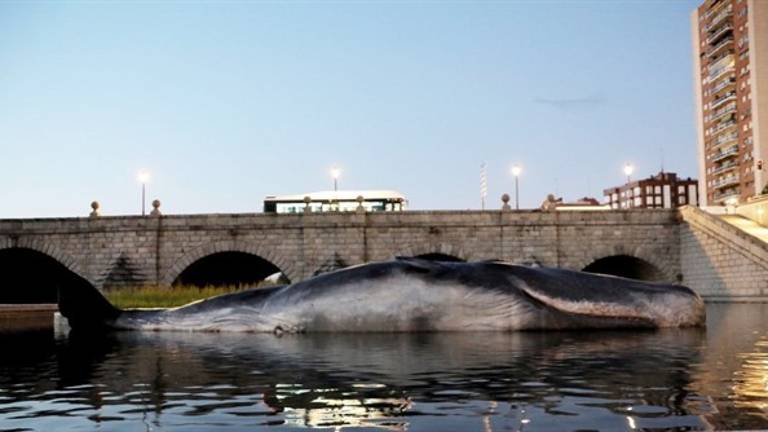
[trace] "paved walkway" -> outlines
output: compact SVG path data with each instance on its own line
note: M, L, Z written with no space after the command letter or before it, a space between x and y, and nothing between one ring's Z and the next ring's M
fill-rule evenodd
M745 217L737 215L724 215L720 216L723 220L745 232L768 243L768 228L753 221Z

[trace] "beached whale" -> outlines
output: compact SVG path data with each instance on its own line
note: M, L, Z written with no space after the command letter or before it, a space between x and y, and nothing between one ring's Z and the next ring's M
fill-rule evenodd
M120 310L114 307L95 289L60 289L59 308L73 329L107 328L134 330L273 332L384 332L552 330L602 328L649 328L702 326L705 319L704 304L697 294L685 287L551 268L522 266L501 262L439 262L413 258L399 258L394 260L360 265L324 274L296 283L278 287L253 289L211 298L176 308L160 310Z

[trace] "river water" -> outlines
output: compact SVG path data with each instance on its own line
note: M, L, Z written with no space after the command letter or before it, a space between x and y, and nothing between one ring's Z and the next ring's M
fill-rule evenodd
M760 304L709 305L707 330L624 331L482 334L259 335L247 334L115 333L102 337L55 338L52 331L0 331L0 431L208 431L337 429L430 431L581 430L657 430L768 429L768 305Z

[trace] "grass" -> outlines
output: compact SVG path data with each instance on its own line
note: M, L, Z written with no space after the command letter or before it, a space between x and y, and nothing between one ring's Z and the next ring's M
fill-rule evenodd
M240 285L214 286L199 287L195 286L181 286L165 287L152 285L133 288L117 288L108 290L104 293L108 300L115 306L122 309L135 308L165 308L181 306L197 300L239 291L253 287L253 285L244 286ZM263 282L257 287L266 287L272 284Z

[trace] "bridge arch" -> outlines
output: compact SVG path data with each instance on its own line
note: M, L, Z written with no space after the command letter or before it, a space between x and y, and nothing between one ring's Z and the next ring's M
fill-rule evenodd
M676 257L672 256L668 251L661 248L643 247L628 247L624 244L618 244L608 247L598 247L593 249L581 259L565 266L576 270L589 271L600 265L604 268L597 267L605 273L605 266L612 265L627 268L644 268L647 272L645 280L672 282L676 281L677 271L675 265ZM612 257L625 257L623 258L610 258ZM617 274L610 272L606 274ZM649 278L651 274L653 279Z
M257 243L233 241L220 241L206 244L188 252L175 262L173 266L165 273L160 282L164 285L172 285L183 276L185 272L194 265L202 265L213 266L224 263L229 259L242 263L250 262L260 266L264 269L273 268L275 272L282 272L290 281L297 281L301 279L291 262L280 254Z
M647 281L667 281L668 277L661 268L646 260L629 255L612 255L595 260L583 268L582 271L593 273L606 274Z
M58 303L58 289L90 287L91 283L79 273L79 269L77 265L61 252L30 243L18 242L17 245L0 245L0 303L16 304L25 303Z
M418 257L428 259L433 259L438 260L442 258L447 261L470 261L471 256L460 247L449 243L441 243L437 244L411 245L408 247L400 250L393 256L399 256Z
M0 239L0 251L7 249L27 249L39 252L52 258L72 272L87 280L81 267L76 259L49 243L35 238L27 238L23 237L15 240L10 238Z

